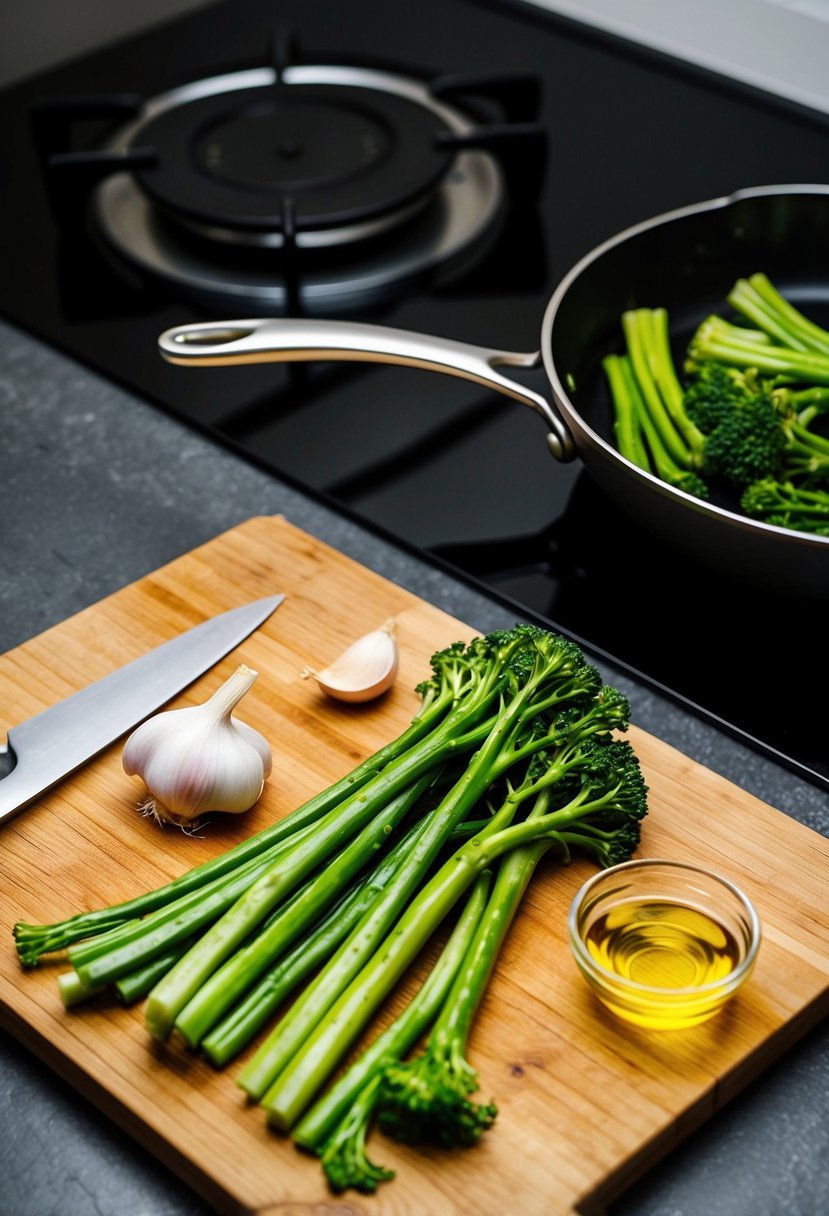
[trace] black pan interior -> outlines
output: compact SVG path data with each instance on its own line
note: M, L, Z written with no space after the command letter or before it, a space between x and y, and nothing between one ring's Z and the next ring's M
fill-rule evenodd
M561 300L551 331L551 353L562 384L571 384L570 401L585 423L612 446L612 410L601 361L607 353L624 349L620 319L624 310L635 307L664 307L668 310L676 367L681 370L690 338L698 325L713 311L730 318L733 314L724 300L737 278L764 271L786 297L817 323L829 328L829 191L747 195L725 205L697 210L646 228L603 251L575 277ZM722 499L719 504L733 509L736 504Z

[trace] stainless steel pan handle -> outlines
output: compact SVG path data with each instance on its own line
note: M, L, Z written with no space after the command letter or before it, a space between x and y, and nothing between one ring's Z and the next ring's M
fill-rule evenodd
M557 460L570 461L575 455L575 444L565 424L544 397L499 373L498 367L535 369L542 362L538 352L526 354L492 349L388 327L353 322L297 319L257 319L185 325L166 330L158 340L160 352L167 361L184 366L205 366L265 362L345 360L390 363L441 372L481 384L527 405L542 417L548 428L547 445Z

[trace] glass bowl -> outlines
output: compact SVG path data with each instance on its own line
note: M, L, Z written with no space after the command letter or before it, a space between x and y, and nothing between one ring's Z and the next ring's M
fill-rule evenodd
M577 965L601 1002L619 1018L649 1029L682 1029L700 1024L718 1012L748 978L755 964L761 936L758 914L744 893L733 883L697 865L665 860L633 860L599 872L586 882L574 897L569 916L569 942Z

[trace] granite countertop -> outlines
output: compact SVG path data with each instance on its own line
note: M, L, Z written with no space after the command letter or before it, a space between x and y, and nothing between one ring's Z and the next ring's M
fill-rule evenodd
M3 578L0 582L0 648L3 652L241 521L254 515L282 513L293 523L481 630L511 624L516 617L494 601L382 540L10 326L0 323L0 509L3 521ZM829 1210L829 1030L819 1026L611 1208L617 1216L816 1216ZM204 1202L9 1037L0 1038L0 1214L11 1216L208 1216ZM807 825L829 837L829 806L826 794L617 672L606 672L630 696L637 724Z

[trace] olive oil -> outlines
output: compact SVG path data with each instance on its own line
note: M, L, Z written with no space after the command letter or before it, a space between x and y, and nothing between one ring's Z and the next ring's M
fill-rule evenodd
M611 991L601 995L603 999L629 1020L644 1026L679 1027L693 1025L708 1018L721 1003L715 992L707 999L696 996L688 1002L683 999L681 991L724 981L740 962L739 945L731 931L706 912L675 902L645 899L621 902L596 919L588 930L585 940L588 951L599 966L624 980L662 992L643 992L625 1002L626 1008L618 1008Z

